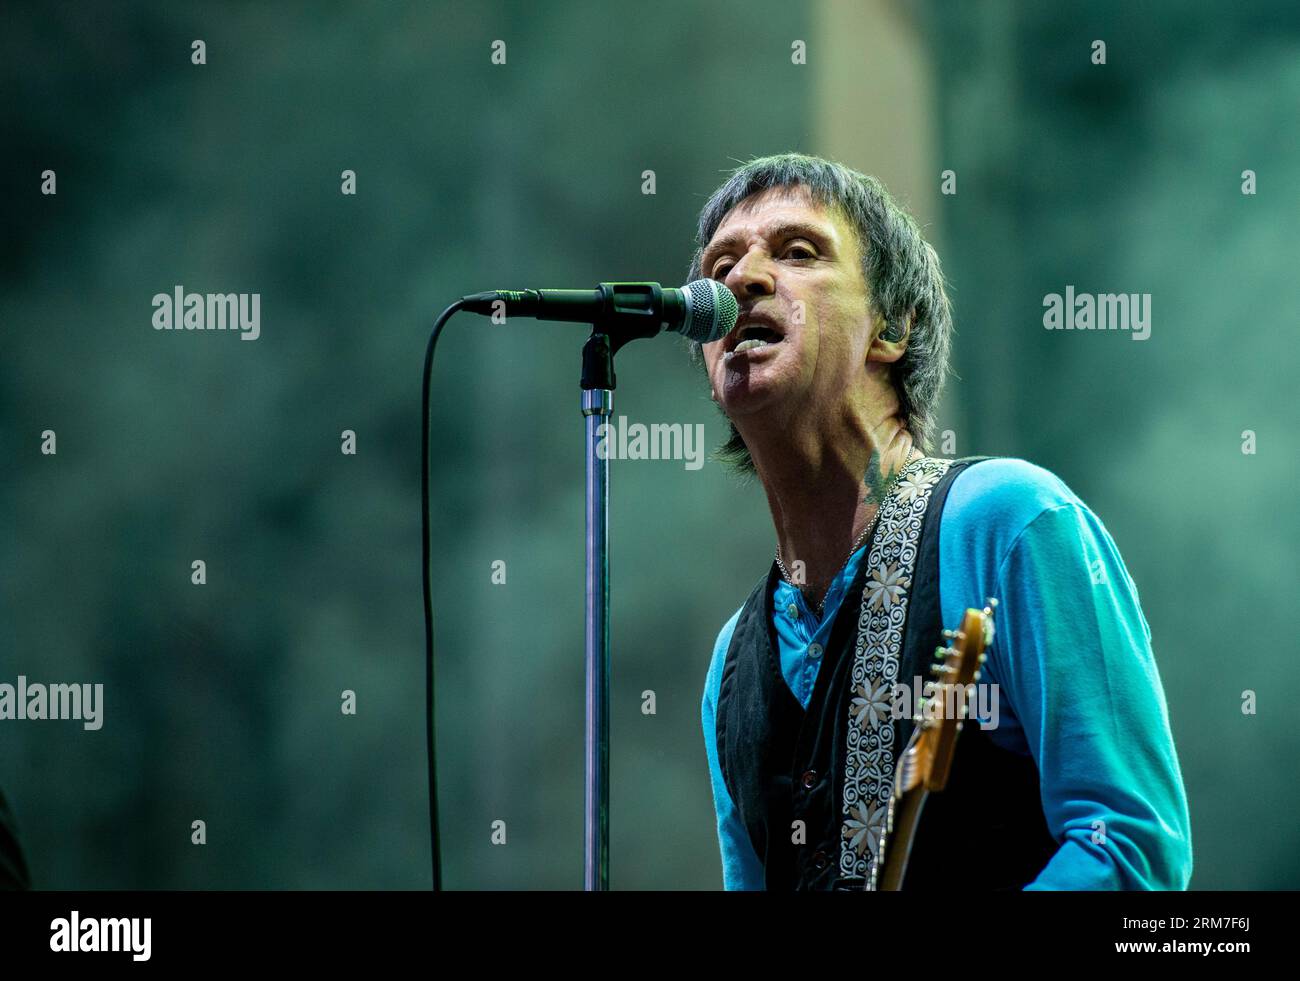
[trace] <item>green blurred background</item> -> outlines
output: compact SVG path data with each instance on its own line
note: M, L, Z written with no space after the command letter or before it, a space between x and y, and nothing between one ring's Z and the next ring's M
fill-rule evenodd
M584 286L615 279L684 280L697 210L737 161L789 149L822 154L882 177L924 222L950 277L958 332L942 423L959 453L1018 455L1057 472L1103 518L1137 582L1166 690L1192 812L1196 888L1274 888L1300 885L1295 711L1285 702L1297 604L1295 331L1300 324L1296 185L1300 182L1300 9L1293 3L927 3L754 1L742 3L5 4L0 50L4 234L0 238L0 459L4 459L0 681L103 682L105 726L12 721L0 728L0 782L18 817L38 888L425 888L428 883L419 548L419 381L431 318L456 295L493 287ZM463 316L446 329L435 372L433 497L445 882L449 888L581 887L583 486L578 325L506 324ZM715 463L613 462L612 886L619 889L720 888L720 867L698 713L715 633L770 563L773 536L760 489L736 483ZM615 411L632 421L702 423L712 447L726 432L681 344L661 339L620 353ZM1069 284L1081 291L1152 293L1152 337L1044 331L1041 298ZM194 292L260 292L261 338L151 329L151 296L179 284ZM341 690L357 691L357 716L340 714ZM190 845L192 820L207 821L208 845ZM207 561L208 585L190 585L193 559ZM38 452L44 429L57 431L57 456ZM939 195L940 172L955 171L958 194ZM490 823L507 821L508 845L491 845ZM1240 193L1242 170L1257 171L1258 195ZM341 430L357 432L357 455L340 454ZM57 171L57 196L39 193L44 169ZM357 195L340 194L342 170L357 172ZM207 65L190 64L192 40L206 41ZM1107 65L1091 64L1092 40L1107 42ZM1258 715L1241 713L1244 690L1258 692ZM506 561L507 584L491 584L493 561ZM507 42L505 66L489 60L495 39ZM807 65L791 63L793 41L807 43ZM1245 429L1257 433L1258 453L1241 453Z

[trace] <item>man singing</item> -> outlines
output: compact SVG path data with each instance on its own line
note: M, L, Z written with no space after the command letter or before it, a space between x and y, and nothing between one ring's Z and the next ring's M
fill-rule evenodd
M705 684L702 718L726 889L869 889L898 761L913 721L894 710L896 687L926 675L943 627L958 627L965 609L998 598L996 635L980 675L998 701L963 728L947 787L929 798L915 835L904 889L1184 889L1193 869L1188 810L1162 687L1135 585L1102 521L1055 475L1020 459L975 457L952 461L930 456L952 325L940 263L914 223L877 180L820 158L788 153L752 161L737 170L703 207L691 276L721 280L738 298L741 316L732 333L699 349L715 401L731 422L731 438L719 455L738 470L758 476L776 531L774 564L718 636Z

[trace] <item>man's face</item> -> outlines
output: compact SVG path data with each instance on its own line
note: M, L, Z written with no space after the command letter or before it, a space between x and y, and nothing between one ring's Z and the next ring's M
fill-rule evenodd
M741 315L735 331L702 348L714 397L732 420L779 405L780 409L773 417L777 421L794 417L815 425L817 416L841 412L847 398L853 399L867 384L866 364L874 327L856 239L850 224L838 211L819 207L803 186L766 189L735 206L724 218L702 255L702 275L723 281L737 297Z

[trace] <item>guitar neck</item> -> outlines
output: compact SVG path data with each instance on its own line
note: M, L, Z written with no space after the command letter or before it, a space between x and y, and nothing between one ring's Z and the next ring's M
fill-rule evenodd
M936 650L935 656L943 661L930 669L936 680L928 684L924 711L918 713L905 751L900 755L886 819L886 829L878 848L879 861L873 866L873 885L884 891L900 891L922 811L929 793L941 791L946 784L955 753L955 745L968 711L966 690L978 680L985 652L993 637L992 616L998 600L989 597L983 610L967 609L959 631L944 631L944 636L953 642Z
M877 888L882 891L897 891L901 890L915 834L923 808L929 792L922 784L891 798L887 820L887 830L880 843L883 858L876 868Z

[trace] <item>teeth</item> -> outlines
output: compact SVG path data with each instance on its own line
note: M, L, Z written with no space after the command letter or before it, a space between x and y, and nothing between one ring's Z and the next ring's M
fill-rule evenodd
M763 339L752 338L741 341L735 348L733 353L737 354L760 347L767 346L768 342Z

